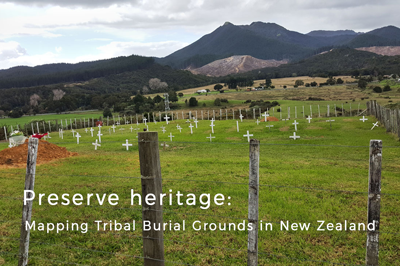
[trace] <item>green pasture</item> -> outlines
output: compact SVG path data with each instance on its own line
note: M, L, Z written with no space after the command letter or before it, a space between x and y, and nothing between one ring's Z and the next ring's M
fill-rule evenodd
M204 223L238 223L247 222L249 159L249 145L244 135L248 132L260 141L260 221L273 224L273 230L259 230L259 265L361 265L365 264L366 232L317 231L318 220L334 223L366 223L367 207L369 143L371 139L383 140L381 216L379 247L380 265L400 265L400 222L398 218L400 214L400 144L396 136L387 132L383 127L371 128L375 118L371 117L364 123L357 117L335 117L332 123L326 122L326 117L318 117L313 104L313 118L310 123L300 115L302 108L291 101L281 101L281 106L285 111L289 105L292 113L290 121L256 123L253 119L239 121L239 133L236 127L236 120L215 120L214 135L209 121L199 119L198 128L193 128L193 135L184 119L170 122L147 123L149 131L158 131L160 144L166 143L168 147L159 146L164 193L194 193L198 199L196 206L178 205L174 195L172 205L165 203L163 217L165 222L182 224L186 220L186 230L164 232L165 265L185 264L194 265L247 265L247 231L194 230L191 225L195 220ZM64 130L63 140L56 132L51 133L50 142L66 148L79 155L38 165L36 173L35 192L40 193L72 194L81 193L86 198L87 193L117 193L120 202L117 206L93 204L89 205L50 206L46 201L41 206L34 200L32 220L38 223L89 223L88 232L75 231L49 232L31 231L30 265L61 265L68 264L91 265L143 265L142 252L141 206L130 204L131 188L136 193L141 193L137 132L146 128L144 124L118 126L113 134L111 127L102 127L102 143L96 152L92 143L96 140L97 127L92 137L82 129L77 129L82 137L78 146L70 130ZM25 168L0 167L0 265L16 265L18 252ZM96 230L95 221L129 223L136 219L136 231ZM205 193L213 196L220 193L226 197L225 204L218 206L212 203L208 209L202 209L198 198ZM311 224L309 231L280 231L280 221ZM294 106L297 106L299 124L297 134L301 138L294 141L288 137L294 134ZM122 145L127 140L134 145L127 151ZM0 151L8 148L6 143L0 143ZM171 132L174 137L171 142L168 136ZM177 128L178 123L182 128L181 133ZM210 143L209 135L215 136ZM270 130L267 124L274 125Z

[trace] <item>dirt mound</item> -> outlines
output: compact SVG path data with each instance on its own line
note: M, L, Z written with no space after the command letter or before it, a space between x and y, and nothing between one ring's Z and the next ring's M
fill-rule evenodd
M69 152L65 147L60 147L56 145L43 140L39 140L39 144L37 158L37 164L43 163L57 159L69 157L78 155L77 153ZM5 150L0 151L0 166L22 166L26 165L28 148L28 139L25 143L16 147L4 149Z
M267 117L265 120L265 118L261 120L261 122L270 121L279 121L279 119L275 117L271 116Z

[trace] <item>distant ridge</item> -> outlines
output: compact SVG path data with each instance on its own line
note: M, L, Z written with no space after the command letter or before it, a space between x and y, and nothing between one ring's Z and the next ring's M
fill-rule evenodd
M252 57L252 56L245 55L243 56L234 56L223 59L217 60L199 68L193 69L188 69L195 74L199 74L216 77L246 72L257 69L268 67L277 67L288 62L285 60L278 61L276 60L263 60Z

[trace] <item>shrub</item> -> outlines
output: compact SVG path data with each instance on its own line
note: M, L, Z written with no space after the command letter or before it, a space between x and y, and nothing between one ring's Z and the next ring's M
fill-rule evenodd
M198 104L198 102L196 98L195 97L191 97L189 100L189 106L194 107L192 106L197 106Z
M103 117L112 117L112 113L110 109L107 107L105 109L104 107L103 113Z
M384 92L389 91L391 91L391 89L389 85L385 85L383 89Z
M221 106L221 100L218 98L217 97L214 101L214 105L217 106Z
M381 87L377 86L373 88L373 91L377 93L381 93L382 91Z
M228 99L221 99L221 102L228 103Z

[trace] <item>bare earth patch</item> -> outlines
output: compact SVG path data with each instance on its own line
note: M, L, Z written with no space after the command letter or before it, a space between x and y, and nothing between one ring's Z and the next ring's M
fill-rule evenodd
M289 130L289 126L287 126L279 128L280 131L288 131Z
M322 129L322 127L314 126L311 126L307 127L307 129Z

